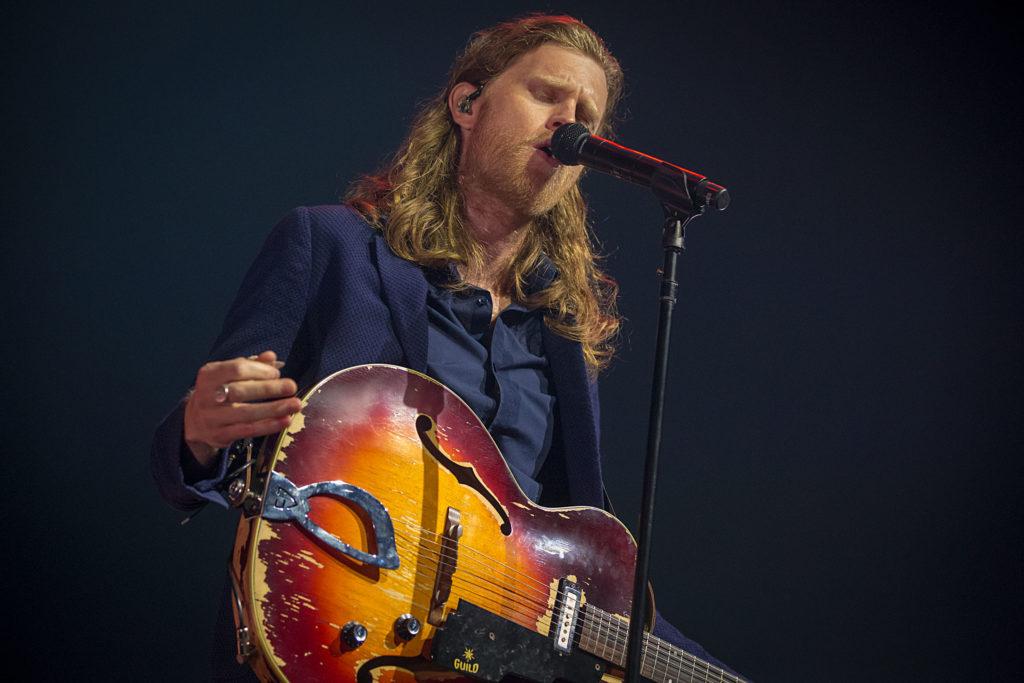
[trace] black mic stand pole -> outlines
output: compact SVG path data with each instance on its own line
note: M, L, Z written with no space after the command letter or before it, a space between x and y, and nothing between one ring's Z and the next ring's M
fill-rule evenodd
M647 610L647 592L651 539L653 523L658 462L661 442L663 410L672 316L677 294L678 284L676 280L678 256L684 247L685 226L704 211L706 202L700 191L692 192L687 186L683 195L689 199L690 206L680 206L679 194L674 194L671 205L661 183L654 182L651 187L662 199L666 217L663 228L662 241L664 260L659 298L660 308L644 477L635 578L627 651L625 683L635 683L641 680L641 659L645 649L642 642L644 620ZM648 668L653 674L653 661Z

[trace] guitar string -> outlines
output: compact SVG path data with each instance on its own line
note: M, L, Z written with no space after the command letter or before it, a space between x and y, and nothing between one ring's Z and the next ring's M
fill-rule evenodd
M641 673L650 678L659 678L665 680L675 680L683 676L690 681L695 681L703 668L699 666L703 662L698 659L692 663L684 659L670 650L666 651L659 639L651 640L645 634L643 653L641 657ZM624 649L617 646L621 644L612 639L612 659L615 664L625 667L626 654ZM614 623L602 622L610 631ZM607 641L606 637L601 640ZM677 649L673 646L668 646Z
M650 667L645 667L645 671L650 670L656 672L667 672L673 670L672 663L670 659L671 653L667 655L661 651L660 647L656 650L652 650L650 646L653 645L658 646L658 642L652 643L647 639L645 654L645 662L649 656L652 660ZM616 641L603 638L606 651L608 643L611 643L614 652L615 650ZM535 630L534 626L517 622L521 625L531 630ZM536 623L535 619L536 615L525 615ZM426 551L432 553L433 551L428 548L422 548ZM588 635L581 632L581 636ZM584 629L586 626L586 622L584 622ZM507 605L501 605L507 608ZM491 610L495 612L498 610Z
M695 665L703 664L702 660L694 658L694 663L680 659L678 666L672 662L672 650L666 652L662 647L663 641L644 633L641 673L654 677L660 674L663 680L673 680L668 677L673 673L685 675L690 681L696 681L695 675L699 673ZM590 639L599 638L607 653L607 645L611 644L612 656L608 658L620 667L625 665L625 649L620 647L622 643L611 632L613 627L618 630L618 620L613 618L602 618L595 613L597 624L597 636L589 635ZM680 653L689 654L672 645L664 644ZM584 626L593 632L593 626L589 623ZM604 637L601 633L602 628L610 634Z
M481 578L477 573L468 571L454 573L452 578L458 580L461 585L466 585L473 588L472 593L477 596L486 600L498 601L501 597L495 594L494 590L469 580ZM407 585L411 582L414 587L424 590L429 594L432 589L432 585L423 584L416 576L403 576L399 574L392 574L397 585ZM542 603L538 600L534 602L535 611L517 610L524 616L528 617L532 621L536 621L536 612L542 613L548 609L546 596ZM396 533L396 539L400 539L403 544L407 542L414 545L418 542L422 544L435 543L422 537L408 536L403 533ZM428 561L437 560L440 568L441 561L435 548L421 546L422 553L433 555ZM522 607L514 602L515 592L511 590L513 598L506 597L505 600L512 600L512 605ZM508 609L509 604L497 603L501 607ZM330 601L324 601L330 605ZM331 606L340 606L336 604Z
M505 599L521 598L537 612L543 613L549 610L550 595L537 593L531 596L523 594L506 585L497 584L487 577L482 577L471 568L463 566L463 568L453 572L454 577L463 581L467 577L480 580L493 585L506 593ZM440 557L443 550L428 549L437 559L437 568L444 567L456 568L450 562ZM437 542L421 537L420 541L425 544L430 544L437 546ZM488 590L486 587L476 584L474 585L481 590ZM535 616L534 612L530 612L531 617Z
M740 679L709 663L646 632L644 636L645 641L653 641L652 645L660 649L664 647L671 648L668 653L668 659L671 663L671 655L676 654L680 660L680 666L685 665L693 671L696 666L706 673L713 673L724 681L726 676L733 681L740 681ZM628 634L628 624L605 613L602 615L603 610L588 604L588 611L593 610L595 614L601 617L609 627L610 631L613 627L616 632L615 636L616 646L621 646L621 656L625 657L625 640L624 633Z
M522 582L535 584L534 592L537 598L547 602L550 586L530 575L506 563L496 562L492 556L478 550L468 543L464 544L461 541L457 543L459 551L467 550L479 557L469 558L477 564L481 565L491 572L494 565L499 565L508 571L502 576L510 580L518 580ZM415 521L401 520L411 531L420 532L438 537L437 533L416 525ZM440 546L443 542L432 541Z
M424 539L421 535L421 540L437 546L438 568L452 569L455 576L461 573L468 573L474 577L493 584L498 588L525 600L530 600L538 608L542 610L548 609L551 597L550 590L535 589L528 586L524 586L506 573L504 578L531 592L529 594L525 594L506 585L496 583L491 579L475 572L472 566L468 567L458 559L454 563L444 557L443 545L431 539ZM489 571L497 572L485 562L476 558L465 558ZM545 585L521 572L517 571L520 575L536 582L540 587ZM460 545L460 550L472 547Z
M477 565L482 566L492 573L499 574L492 568L496 565L506 570L499 575L508 580L524 582L531 581L536 584L534 591L538 597L543 596L546 601L547 586L532 576L517 569L507 563L501 562L496 562L492 556L486 555L469 544L464 544L457 540L453 544L459 559L467 560ZM418 526L413 523L403 520L407 528L413 533L420 533L421 537L440 548L439 553L444 553L443 542L435 539L441 535ZM468 557L465 551L469 551L472 555Z
M660 676L662 681L677 680L681 674L691 681L698 681L699 674L706 682L711 665L658 638L645 633L643 642L644 650L641 659L641 673L652 678ZM625 666L625 651L619 638L611 637L613 656L611 660L618 665ZM598 634L602 641L609 641L609 639L600 635L601 627L606 627L610 636L613 628L617 631L626 625L615 619L599 619ZM674 656L678 663L672 660ZM718 680L725 681L720 676Z
M488 559L489 563L477 558L472 558L476 564L484 566L484 568L490 569L490 565L499 565L512 572L519 575L520 580L530 581L540 586L547 588L542 582L504 563L496 562L491 558L470 545L459 542L457 545L459 550L467 550L475 554ZM437 532L431 531L422 527L418 527L413 523L406 519L401 520L405 526L411 528L414 532L420 532L418 540L422 543L427 543L432 544L438 549L429 549L424 546L423 550L430 553L435 554L438 559L438 567L445 565L452 566L446 560L440 559L442 554L441 543L425 536L433 537L438 536ZM490 600L500 600L492 592L484 586L464 580L464 575L467 574L474 578L482 579L486 582L490 583L494 583L490 578L481 576L467 570L462 572L456 571L453 574L453 582L457 578L461 584L465 584L475 589L471 592L480 597ZM549 609L549 602L550 596L546 591L542 592L539 588L534 589L535 594L533 597L522 594L510 589L506 586L495 584L498 587L514 596L533 601L533 607L543 613ZM608 640L616 651L621 648L624 652L624 644L626 639L622 637L622 631L624 627L628 632L628 626L623 627L618 623L619 619L613 619L607 616L602 623L609 627L609 632L610 640L605 638L600 638L600 640ZM671 651L666 655L661 654L659 645L658 651L654 653L654 660L650 666L656 671L659 665L667 671L668 667L672 666L671 659L672 655ZM695 663L706 664L701 660L690 655L684 651L672 646L673 648L686 655ZM646 644L644 654L645 659L650 650L650 644ZM534 622L537 616L531 613L525 615ZM500 603L502 607L507 609L510 606L504 603ZM531 625L523 624L519 624L522 626L532 629ZM595 615L603 611L595 608ZM422 609L427 609L421 605L417 604ZM611 627L614 627L615 631L613 634ZM505 578L515 578L509 577L506 573ZM658 647L658 642L653 644ZM421 586L421 588L426 588L426 586ZM739 679L733 679L739 682Z
M693 676L698 673L711 673L711 665L683 650L656 638L652 639L649 634L644 634L644 653L645 665L648 655L653 657L648 669L657 672L667 673L674 670L683 673L688 670L687 676L694 680ZM623 628L628 632L628 626L598 608L594 608L593 615L604 625L608 627L609 637L600 638L606 645L610 644L617 655L621 649L624 658L624 647ZM421 541L427 543L437 543L421 536ZM461 571L456 571L452 577L459 577ZM723 671L717 670L721 681ZM425 534L434 535L430 531L424 530ZM433 549L423 548L433 554ZM678 665L672 658L679 659ZM439 566L444 562L439 559ZM479 584L471 584L478 588ZM544 610L549 607L545 603ZM541 609L539 603L536 608ZM501 587L507 591L507 587ZM584 622L584 628L588 625Z
M615 634L611 634L611 627L614 626L617 633L621 634L621 630L627 627L609 614L591 605L587 605L590 609L587 610L588 614L592 611L592 615L597 617L599 635L598 640L603 642L606 652L609 641L612 645L614 655L620 656L618 648L621 644L621 637L615 638ZM659 668L664 672L670 671L671 662L669 657L667 660L660 652L655 652L654 660L650 666L642 669L643 672L649 671L658 672ZM500 614L497 609L492 609L492 613L498 613L504 618L508 618L510 621L530 630L535 632L536 618L534 614L525 615L528 619L527 623L516 618L512 615L504 614ZM410 578L414 585L426 590L429 592L432 588L416 580L415 576ZM646 664L646 659L647 655L650 651L650 639L649 634L645 634L646 645L644 658ZM606 626L612 638L600 637L601 625ZM430 609L419 602L411 602L410 604L426 611ZM477 595L488 600L494 600L494 596L486 593L482 594ZM586 619L583 624L583 630L592 630L592 624L588 625ZM436 551L428 547L420 547L426 553L432 554ZM699 663L704 664L701 660L692 657L691 654L690 658ZM332 623L318 619L319 623L328 624ZM684 651L679 650L681 654L690 655ZM420 541L431 542L421 537ZM508 608L508 605L500 605L500 607ZM593 634L587 637L593 640ZM479 587L470 583L473 588ZM461 580L460 583L468 583ZM581 633L581 637L587 634ZM618 662L614 661L612 662L618 665ZM740 681L734 678L731 680ZM332 601L327 601L328 605ZM481 605L483 608L487 605ZM719 680L725 680L719 677Z
M546 594L548 586L528 573L525 573L506 563L500 562L495 562L492 556L479 550L468 544L464 545L460 542L456 542L460 549L464 548L478 556L485 558L482 560L474 558L475 561L482 564L497 564L510 571L517 576L508 576L506 573L506 578L513 579L517 578L522 581L536 584L538 592ZM402 518L402 521L408 529L415 531L421 531L436 537L442 535L418 525L415 520L411 520L408 518Z
M624 657L626 639L622 635L624 630L628 635L628 622L623 622L604 611L588 603L584 607L588 616L595 618L598 628L599 639L606 642L611 642L617 654L620 646ZM488 562L477 558L472 558L475 563L489 569L489 565L501 565L507 570L519 575L521 581L531 581L539 587L534 589L536 597L532 598L538 608L542 603L545 611L549 606L548 601L549 597L546 593L547 586L542 582L506 564L492 561ZM666 673L671 665L671 650L666 658L660 656L660 643L665 642L647 633L643 635L645 648L643 661L646 665L646 656L650 648L652 638L656 641L652 644L659 648L654 657L654 662L646 668L642 667L642 671L651 670L656 672L658 663L663 663ZM705 666L705 680L710 668L715 668L719 676L719 680L724 681L723 675L728 676L731 681L740 682L740 679L697 658L684 650L670 646L680 654L681 663L687 663L693 672L692 664L699 664ZM438 547L442 546L436 540L424 538L421 534L419 542L424 553L434 554L437 558L439 567L447 562L442 556L442 551L429 548L421 544L430 543ZM471 577L481 579L489 583L495 584L489 577L483 577L471 572L455 571L452 576L453 584L456 580L482 590L488 590L484 587L464 580L463 576L468 573ZM458 543L459 550L467 550L482 557L490 559L489 556L467 544ZM532 599L500 585L494 584L513 595L528 599ZM592 629L593 624L584 619L582 630ZM608 631L608 637L600 637L600 630L603 625ZM437 534L421 527L417 530L432 536ZM500 599L488 594L480 595L491 600ZM429 609L418 603L410 603L424 610ZM407 526L416 531L416 527L405 522ZM421 585L413 576L412 581L417 585ZM532 629L529 625L520 623L523 627ZM505 574L505 578L516 579ZM411 540L406 535L406 541ZM693 661L689 663L685 658ZM509 619L518 623L515 619ZM414 539L410 542L416 543ZM561 598L556 597L556 601Z
M645 658L650 652L652 647L656 649L651 667L654 671L660 668L666 672L674 668L679 668L684 665L693 672L696 672L692 665L696 664L703 668L713 666L676 647L666 643L659 638L654 641L645 643ZM610 642L613 648L620 648L624 651L625 640L622 636L619 620L604 622L610 626L615 625L615 633L609 632L611 638ZM680 659L681 664L677 667L672 661L673 656ZM425 534L434 535L432 531L422 529ZM673 649L666 652L663 651L663 645ZM473 550L472 546L466 545L465 548ZM456 571L454 576L458 576L460 572ZM537 584L544 585L540 582L535 580ZM678 650L677 654L671 650ZM628 632L628 626L624 627ZM646 635L644 639L649 640Z
M510 616L505 616L507 620L529 630L533 630L533 627L528 623ZM422 603L413 600L407 603L410 607L415 607L425 612L429 611L429 607ZM334 621L320 618L311 620L311 621L334 628L338 628ZM339 608L342 606L335 604L331 604L331 601L325 601L329 607Z
M505 593L505 599L524 599L528 605L542 612L548 609L549 596L526 596L506 585L496 584L488 577L480 575L470 570L457 570L452 573L453 581L458 579L466 582L466 576L483 581L485 583L490 583ZM455 569L456 567L441 556L441 552L429 547L423 547L424 552L432 554L431 560L437 560L436 570L440 570L442 567ZM489 590L494 594L494 589L489 589L478 582L473 585L483 590ZM422 544L434 543L421 537L418 541ZM403 538L409 540L403 533Z
M460 550L464 548L477 555L481 556L485 560L477 560L478 564L482 564L490 570L490 565L499 565L511 572L516 576L509 576L506 572L505 577L512 580L517 578L521 581L535 584L537 593L546 601L549 586L531 576L505 563L495 562L491 556L461 541L456 543ZM434 536L441 536L442 534L420 526L415 520L408 517L397 518L411 531L425 533ZM393 491L396 496L415 502L416 499L401 492Z
M686 651L676 647L649 633L644 633L644 641L655 640L654 646L659 647L663 644L677 651L678 656L687 664L691 666L698 666L702 669L707 669L708 673L714 673L721 681L728 680L738 682L743 680L699 658ZM620 654L617 648L621 647L621 656L625 657L625 645L628 634L628 623L616 618L610 614L588 603L585 608L589 612L593 612L595 617L601 619L605 625L609 627L609 631L614 630L613 639L617 649L616 655Z
M537 619L533 613L525 613L521 610L509 609L509 604L499 602L491 591L486 588L478 590L479 586L463 579L459 580L462 592L472 594L481 598L479 606L489 608L494 613L498 614L523 627L533 630ZM414 576L403 576L396 574L391 574L392 580L397 587L404 586L421 590L429 595L432 589L432 585L421 580ZM321 597L317 602L330 609L341 610L350 606L341 599L335 600ZM429 612L429 607L412 599L409 604ZM319 620L323 623L328 624L332 622ZM428 549L423 549L427 552L433 552ZM466 589L466 584L470 589Z
M530 614L525 615L532 623L536 624L537 616L538 615L534 613L530 613ZM615 643L613 639L602 639L604 638L600 639L607 641L604 643L605 647L606 650L609 644L614 648ZM420 546L424 551L432 554L434 551L428 547L424 547ZM489 596L488 594L487 598L494 599L494 596ZM509 605L502 604L502 606L507 608L508 606ZM459 574L458 570L455 575L457 578ZM663 659L665 657L658 657L657 660ZM473 584L474 588L479 588L479 586L474 585ZM531 627L526 627L531 629L532 630L536 630L535 629ZM543 606L546 610L547 606L547 605ZM517 611L514 609L510 610L513 611ZM421 539L421 541L427 541L422 539ZM586 623L583 625L586 626ZM664 670L665 666L663 666Z
M486 569L490 572L499 573L494 571L493 565L497 564L506 570L502 575L505 579L515 582L518 578L519 583L526 583L531 582L535 584L532 596L521 596L525 598L529 597L543 604L545 610L549 599L548 586L533 577L505 563L495 563L491 557L467 544L457 543L458 549L468 551L479 557L465 558ZM437 537L438 533L419 526L407 518L397 518L403 525L414 532L420 532ZM431 540L431 542L441 548L442 542ZM488 577L481 577L488 581ZM439 555L444 552L440 549Z
M533 591L533 597L542 601L546 604L548 600L550 587L534 577L503 562L496 562L493 557L486 555L472 546L458 542L456 544L459 552L466 550L472 551L474 557L464 558L484 568L493 573L498 574L493 568L496 564L506 570L501 576L511 581L530 582L534 583L536 587L523 586ZM431 536L436 536L436 533L416 526L405 521L407 527L413 532L422 532ZM428 540L440 548L439 553L443 554L443 542L431 539Z

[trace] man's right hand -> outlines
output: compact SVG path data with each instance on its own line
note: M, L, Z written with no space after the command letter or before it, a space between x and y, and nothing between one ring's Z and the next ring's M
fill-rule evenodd
M275 352L267 350L256 356L208 363L198 370L192 394L186 403L184 421L184 439L201 466L211 466L218 450L236 440L275 433L287 427L293 414L300 410L301 402L295 395L298 386L291 378L280 378L280 364Z

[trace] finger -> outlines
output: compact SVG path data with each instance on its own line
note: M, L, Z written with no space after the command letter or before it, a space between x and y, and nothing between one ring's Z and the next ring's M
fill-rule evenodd
M235 381L253 379L276 379L280 377L279 369L265 363L244 358L236 358L225 361L213 361L202 366L197 374L195 386L198 393L204 388L208 390Z
M233 382L228 385L230 402L249 402L293 396L297 390L296 382L289 378L274 380L244 380Z
M272 364L277 361L277 354L272 350L266 350L258 354L248 356L248 360L254 360L268 364Z
M257 355L249 356L249 359L265 363L279 369L285 365L285 361L278 360L275 352L271 350L267 350Z
M233 403L223 407L210 416L210 422L215 425L214 430L227 425L248 422L253 422L271 418L289 416L301 410L301 402L296 398L292 397L263 403Z

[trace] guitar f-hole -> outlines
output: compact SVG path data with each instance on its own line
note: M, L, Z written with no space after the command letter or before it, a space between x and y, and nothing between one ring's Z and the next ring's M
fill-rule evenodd
M507 512L491 490L486 487L478 477L474 468L456 462L442 450L437 440L434 420L430 416L420 413L416 419L416 430L424 449L442 466L450 472L461 485L471 488L479 493L493 508L501 520L500 530L506 537L512 534L511 522Z

